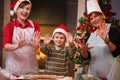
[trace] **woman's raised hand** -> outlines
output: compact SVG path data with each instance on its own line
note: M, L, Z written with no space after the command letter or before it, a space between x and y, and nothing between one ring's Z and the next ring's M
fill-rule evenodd
M107 23L102 23L98 30L97 31L97 35L98 35L105 41L108 37L109 28L108 30L106 24Z

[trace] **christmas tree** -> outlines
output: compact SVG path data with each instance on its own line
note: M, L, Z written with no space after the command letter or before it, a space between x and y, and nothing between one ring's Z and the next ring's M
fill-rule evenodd
M88 20L87 19L87 15L88 14L84 13L84 16L79 18L78 22L79 24L80 25L76 26L76 31L74 31L74 42L76 46L76 53L72 55L70 59L71 59L71 60L74 64L78 64L80 69L81 66L83 68L90 63L90 58L88 58L86 59L81 56L82 52L84 54L80 46L81 46L82 43L86 43L91 33L95 31L96 28L91 26ZM86 72L85 70L84 72L84 68L82 72L77 74L76 78L78 79L82 78L82 75L87 73ZM77 71L77 68L76 67L72 70Z
M74 40L77 50L76 48L76 53L72 55L71 59L74 64L80 64L80 67L83 67L87 64L89 64L89 59L86 60L81 56L82 50L79 46L80 46L82 42L86 42L90 34L93 30L89 23L87 22L89 21L86 21L85 17L81 17L79 20L80 25L76 27L76 31L74 33Z
M80 67L84 67L85 65L89 64L90 60L91 59L85 59L81 56L82 52L82 50L80 46L83 42L86 42L89 37L89 36L91 33L92 32L96 29L95 28L91 26L90 25L86 18L86 16L85 14L87 13L84 13L85 16L83 17L82 17L78 20L79 24L80 25L76 26L76 31L74 31L74 42L76 46L76 53L72 55L71 60L74 64L80 64ZM76 68L74 68L74 71L76 71Z

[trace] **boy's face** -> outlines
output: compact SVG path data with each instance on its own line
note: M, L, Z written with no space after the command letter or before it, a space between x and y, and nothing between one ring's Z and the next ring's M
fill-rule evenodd
M61 33L55 33L54 37L53 38L53 39L55 46L59 47L63 47L65 45L66 39L65 35Z

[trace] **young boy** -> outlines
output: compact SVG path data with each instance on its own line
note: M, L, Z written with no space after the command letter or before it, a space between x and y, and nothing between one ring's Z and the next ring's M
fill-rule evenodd
M76 50L74 49L76 49L74 44L73 41L73 37L72 35L64 24L62 24L58 26L54 31L52 35L52 39L54 43L54 45L50 45L51 38L50 35L46 35L44 38L44 42L41 46L41 52L45 53L48 57L47 58L45 69L45 74L55 75L59 75L68 76L69 74L69 55L73 54L73 52L74 54ZM69 44L69 46L65 46L66 42L70 43Z

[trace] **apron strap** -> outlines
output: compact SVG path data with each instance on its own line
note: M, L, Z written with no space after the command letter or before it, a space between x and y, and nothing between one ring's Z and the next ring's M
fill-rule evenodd
M33 27L34 27L33 21L32 20L28 20Z

